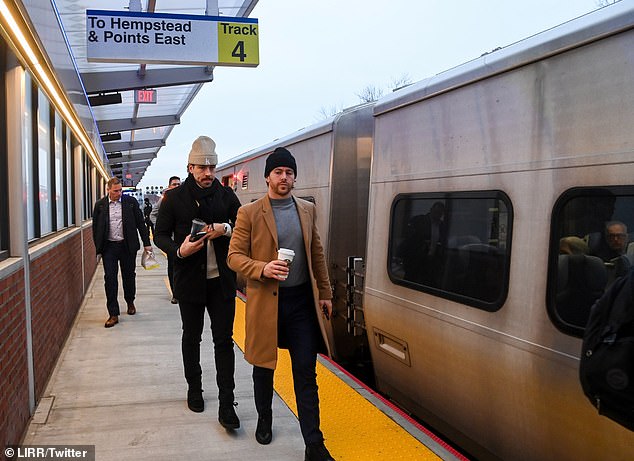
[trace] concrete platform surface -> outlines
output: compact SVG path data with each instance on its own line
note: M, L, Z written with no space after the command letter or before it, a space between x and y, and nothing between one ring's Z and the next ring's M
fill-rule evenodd
M201 351L204 395L206 407L204 413L193 413L186 406L187 388L183 373L180 345L181 327L178 305L172 304L166 276L166 259L157 251L160 268L149 271L137 266L137 314L133 316L122 313L116 326L107 329L103 326L107 317L103 279L103 268L100 264L90 286L69 338L23 441L24 445L94 445L97 461L181 460L256 461L262 460L295 461L304 459L304 446L297 419L289 408L275 394L274 401L274 440L268 447L258 444L254 438L257 417L254 405L250 365L244 361L242 353L236 346L236 399L242 427L234 432L227 432L217 421L218 406L211 338L207 317ZM126 306L120 285L120 305Z

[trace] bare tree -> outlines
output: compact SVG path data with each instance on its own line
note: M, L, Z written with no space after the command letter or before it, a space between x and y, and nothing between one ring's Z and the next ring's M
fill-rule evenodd
M335 115L343 110L343 108L341 105L337 106L333 105L329 107L322 106L319 111L318 115L318 119L324 119L329 118Z
M356 93L362 103L366 102L370 102L378 100L383 94L383 90L373 85L369 85L363 89L360 93Z
M359 98L361 103L368 102L372 102L377 100L384 94L384 90L374 85L368 85L362 92L357 94ZM395 91L408 85L412 83L410 78L408 74L404 74L399 77L393 78L387 88L391 91Z
M598 7L604 7L618 2L622 0L596 0L596 3Z
M364 103L377 101L384 93L384 89L372 84L368 84L361 92L356 94L360 101L360 103ZM404 74L399 77L393 78L389 85L387 86L390 91L395 91L411 84L412 82L408 74ZM318 119L325 119L333 116L340 112L344 109L342 105L333 105L329 107L322 106L318 114Z
M410 77L408 74L404 74L397 78L393 78L390 85L390 90L395 91L399 89L407 86L411 84L412 82Z

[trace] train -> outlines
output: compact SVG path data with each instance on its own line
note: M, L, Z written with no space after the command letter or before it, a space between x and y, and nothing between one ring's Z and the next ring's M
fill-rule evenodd
M619 2L394 92L375 101L344 110L334 116L217 165L217 177L247 203L267 193L263 175L265 158L278 146L286 146L297 159L298 169L294 195L315 202L333 290L335 315L329 323L332 358L354 372L369 372L375 389L480 460L630 460L634 452L634 433L599 414L583 394L578 376L581 341L591 305L633 262L634 233L623 234L624 246L617 256L603 259L595 247L605 244L606 223L619 222L634 232L634 9L631 2ZM572 238L581 245L573 252L561 245Z

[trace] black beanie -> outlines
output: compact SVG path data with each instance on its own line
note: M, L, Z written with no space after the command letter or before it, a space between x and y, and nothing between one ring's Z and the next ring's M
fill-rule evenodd
M286 148L282 147L278 147L267 157L266 161L264 175L265 178L269 176L270 172L274 169L280 167L286 167L291 168L294 172L295 177L297 177L297 167L295 159L292 155Z

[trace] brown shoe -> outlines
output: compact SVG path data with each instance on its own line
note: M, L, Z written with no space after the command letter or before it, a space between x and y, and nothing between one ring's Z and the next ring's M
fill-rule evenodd
M110 328L114 326L114 325L118 323L118 316L110 316L106 322L105 324L105 328Z
M127 310L127 314L130 315L135 315L136 311L136 309L134 303L128 303L127 306L128 306Z

